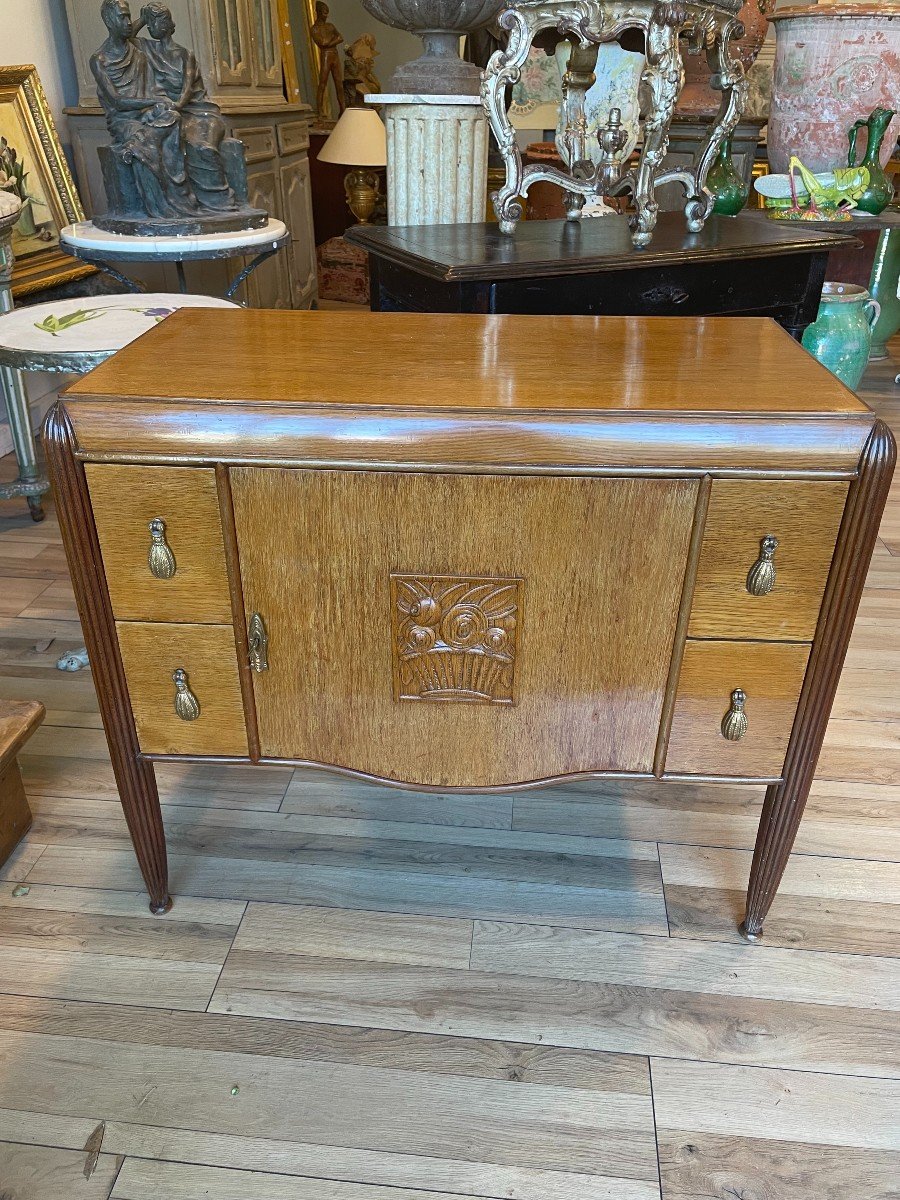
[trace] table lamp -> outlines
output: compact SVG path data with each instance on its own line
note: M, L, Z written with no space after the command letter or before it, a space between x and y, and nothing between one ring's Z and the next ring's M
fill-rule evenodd
M372 108L352 107L344 111L318 155L318 161L354 166L345 177L344 184L348 205L353 214L361 224L367 224L379 197L379 180L376 173L364 168L386 166L386 136L384 124L376 111Z

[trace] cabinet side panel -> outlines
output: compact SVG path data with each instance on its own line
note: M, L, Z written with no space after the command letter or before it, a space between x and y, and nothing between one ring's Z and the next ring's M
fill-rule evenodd
M319 472L271 468L232 468L231 475L247 611L261 612L269 632L269 671L253 678L264 757L299 758L342 766L398 781L431 786L498 786L585 771L651 772L674 636L698 486L698 481Z

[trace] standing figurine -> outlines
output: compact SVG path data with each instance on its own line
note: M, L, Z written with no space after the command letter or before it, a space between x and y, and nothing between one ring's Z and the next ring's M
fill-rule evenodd
M346 106L351 107L363 106L366 95L381 93L381 84L375 73L374 59L379 53L376 47L376 37L370 33L364 33L346 48L344 68L344 90Z
M329 76L333 80L336 94L339 113L343 113L345 106L342 71L338 48L345 40L333 24L328 21L329 7L323 0L316 0L316 19L310 29L312 39L320 51L321 57L316 102L317 111L321 115L324 111Z

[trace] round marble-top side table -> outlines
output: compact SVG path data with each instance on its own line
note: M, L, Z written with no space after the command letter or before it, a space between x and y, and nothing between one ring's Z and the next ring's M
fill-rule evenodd
M288 244L290 234L284 222L271 218L263 228L187 237L143 237L106 232L97 228L91 221L80 222L64 227L60 234L60 249L83 261L91 263L129 288L132 293L143 291L143 287L110 265L112 261L128 263L153 262L175 262L180 294L188 293L184 266L186 262L254 256L239 272L226 289L225 298L231 300L244 280L261 264Z
M74 298L10 310L0 315L0 369L5 377L15 381L18 391L24 396L19 375L20 371L41 371L57 373L85 373L149 330L177 309L187 307L239 307L228 300L191 294L156 293ZM34 446L26 402L25 407L25 432L18 432L30 455L34 477L26 494L34 516L39 520L43 515L39 497L50 488L46 478L38 473L34 455ZM87 666L87 651L81 648L61 656L57 664L58 669L73 671Z

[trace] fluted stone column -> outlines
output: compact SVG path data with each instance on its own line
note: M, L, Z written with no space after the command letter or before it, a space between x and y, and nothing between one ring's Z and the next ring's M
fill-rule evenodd
M388 222L392 225L416 225L483 222L485 218L489 129L479 96L394 94L372 96L367 99L381 107L387 131Z

